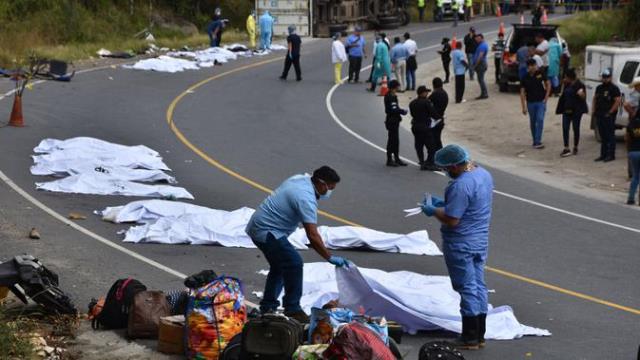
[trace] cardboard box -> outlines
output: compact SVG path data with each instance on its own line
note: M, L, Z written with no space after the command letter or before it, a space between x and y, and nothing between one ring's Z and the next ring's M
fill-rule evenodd
M160 317L158 341L158 351L167 354L184 354L184 337L185 317L182 315L175 315L177 316Z

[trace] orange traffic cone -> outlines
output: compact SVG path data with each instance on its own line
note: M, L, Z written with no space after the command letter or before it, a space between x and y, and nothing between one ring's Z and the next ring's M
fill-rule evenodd
M524 15L521 15L520 18L520 24L524 24L525 23L524 20Z
M497 17L501 17L502 15L501 6L499 5L498 4L496 13Z
M543 9L542 22L542 24L547 24L548 18L546 9Z
M455 50L456 48L457 43L457 39L455 33L454 34L452 37L451 44L451 48Z
M500 22L499 29L498 33L501 34L505 34L505 27L503 22Z
M379 96L385 96L388 92L387 78L386 75L382 77L382 80L380 89Z
M22 111L22 104L21 95L14 95L14 101L10 117L9 126L20 127L24 127L24 121Z

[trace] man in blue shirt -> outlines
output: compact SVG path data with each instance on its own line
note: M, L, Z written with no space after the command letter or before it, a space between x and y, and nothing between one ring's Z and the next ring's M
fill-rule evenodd
M524 44L517 50L516 55L516 59L518 66L518 72L519 80L521 80L526 76L528 71L527 68L527 62L530 57L530 44Z
M362 29L357 25L353 34L347 38L346 42L345 47L348 53L349 62L348 77L348 82L352 82L359 83L359 76L361 69L363 56L366 58L365 47L365 38L361 34Z
M484 336L486 328L486 315L488 311L488 294L484 278L484 271L488 250L489 230L492 210L493 180L489 172L470 161L467 151L459 145L452 144L440 149L435 156L435 164L445 169L452 181L447 186L444 199L426 196L422 207L424 215L436 217L442 225L443 253L453 288L461 295L462 334L455 346L460 349L471 350L478 349L485 346Z
M455 103L460 103L464 101L463 98L465 87L465 73L468 66L465 54L462 50L462 42L456 42L456 49L452 53L455 83Z
M401 41L400 37L394 37L394 45L391 51L390 55L392 67L395 75L396 80L399 82L400 88L399 92L403 92L406 88L406 61L409 57L409 53L405 45Z
M221 17L221 9L216 7L212 20L209 24L207 28L207 33L210 39L210 47L220 47L222 33L225 25L225 21Z
M485 80L485 74L488 68L487 55L489 50L489 46L484 40L483 34L479 33L475 35L475 40L477 44L478 44L474 53L472 62L473 64L474 70L477 74L478 82L480 87L481 93L475 100L486 99L489 97L487 88Z
M342 257L330 255L317 229L317 200L328 199L340 180L338 174L327 165L315 170L312 176L304 175L295 175L286 180L269 196L261 204L251 218L245 230L255 244L263 253L270 266L260 307L261 313L275 312L280 304L278 299L284 287L283 305L286 315L306 324L309 320L300 305L303 287L303 260L288 239L289 235L295 231L299 224L303 225L311 247L326 260L337 266L348 266L348 261Z

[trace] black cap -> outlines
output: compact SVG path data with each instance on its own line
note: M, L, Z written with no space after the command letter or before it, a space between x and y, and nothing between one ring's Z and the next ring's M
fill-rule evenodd
M395 80L392 80L388 83L388 87L391 89L399 88L400 86L400 82L399 84L398 80L393 79Z
M428 92L432 91L425 86L423 85L417 88L417 94L419 95L426 92Z

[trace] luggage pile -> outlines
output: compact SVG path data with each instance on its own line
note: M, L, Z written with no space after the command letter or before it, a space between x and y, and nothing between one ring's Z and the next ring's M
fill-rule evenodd
M254 359L275 360L288 359L309 360L320 359L343 360L388 360L403 359L397 345L401 341L402 327L381 317L373 317L341 307L337 301L331 301L321 309L317 308L312 309L310 325L304 325L293 319L280 314L259 314L256 309L249 313L245 304L241 280L233 277L217 275L214 271L206 270L185 279L185 289L168 292L148 290L146 286L136 279L129 278L116 280L105 298L93 300L89 306L89 318L94 329L126 329L126 335L129 339L148 338L158 339L158 351L169 354L180 354L189 359L208 360L237 360Z

